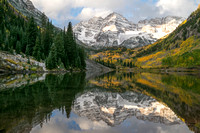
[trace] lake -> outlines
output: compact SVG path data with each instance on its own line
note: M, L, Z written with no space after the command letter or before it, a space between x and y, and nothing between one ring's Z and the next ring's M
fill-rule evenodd
M185 74L177 73L167 74L145 73L117 72L112 72L100 76L92 77L87 77L86 73L62 74L18 75L0 76L0 133L81 133L166 133L200 133L200 75L196 74Z

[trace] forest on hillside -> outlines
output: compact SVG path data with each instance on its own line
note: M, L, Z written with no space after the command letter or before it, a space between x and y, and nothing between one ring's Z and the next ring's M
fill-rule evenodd
M32 56L37 60L43 62L45 61L47 69L51 70L56 69L59 67L65 69L69 70L75 69L84 70L86 66L85 59L85 54L84 49L77 44L75 40L71 22L69 22L67 30L59 30L53 26L52 22L50 22L46 17L44 13L41 18L42 25L39 27L32 16L28 17L25 16L19 12L11 5L5 0L1 0L0 3L0 51L7 51L12 54L25 54L27 57Z

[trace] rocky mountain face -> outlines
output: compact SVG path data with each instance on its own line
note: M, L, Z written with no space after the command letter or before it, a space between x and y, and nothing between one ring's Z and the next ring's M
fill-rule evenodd
M34 7L33 3L29 0L8 0L9 3L21 13L27 17L29 17L33 16L37 23L37 24L41 25L41 17L43 13L36 8ZM47 16L46 18L48 19Z
M103 121L109 125L110 126L114 126L119 125L125 120L128 118L135 116L137 119L156 123L160 123L168 125L180 124L184 124L183 123L175 114L171 109L152 98L143 94L135 92L131 92L115 93L103 91L98 89L93 89L95 90L85 92L84 94L78 95L76 96L76 100L74 101L74 105L72 109L75 113L82 117L86 117L90 120L100 122L98 121Z
M104 18L100 17L94 17L87 21L83 21L78 24L74 27L75 36L81 41L87 45L90 46L98 48L104 47L119 46L124 46L128 48L132 48L144 46L152 43L156 41L162 37L170 33L176 29L176 28L184 19L180 17L168 16L170 17L161 18L157 18L149 20L143 20L138 22L140 23L136 24L135 24L127 20L126 18L119 14L114 12Z

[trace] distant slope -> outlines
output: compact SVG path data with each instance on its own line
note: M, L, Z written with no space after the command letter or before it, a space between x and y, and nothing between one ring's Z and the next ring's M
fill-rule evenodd
M138 50L136 55L135 56L135 65L139 67L145 68L149 68L178 67L190 68L195 67L199 67L200 65L200 12L200 8L199 8L191 14L188 19L183 22L176 30L165 38L160 40L153 44L142 48L143 49L139 51Z

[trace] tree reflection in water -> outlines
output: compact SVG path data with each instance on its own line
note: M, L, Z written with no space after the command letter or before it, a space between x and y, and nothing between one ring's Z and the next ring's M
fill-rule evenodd
M173 120L177 122L173 124L179 124L185 122L192 131L199 132L200 118L199 114L200 110L200 80L197 76L185 75L166 75L146 73L110 73L88 80L85 79L85 73L75 73L77 74L53 75L47 75L44 80L33 83L27 82L27 84L15 87L16 84L13 84L13 87L1 90L0 93L0 132L29 132L39 125L42 127L50 121L53 116L60 113L68 118L73 118L73 121L67 123L68 127L76 130L81 129L81 126L74 122L76 119L87 121L100 122L100 125L104 125L102 122L108 123L106 126L112 126L122 125L127 121L134 116L139 120L150 121L155 118L159 119L158 123L166 124ZM162 117L155 110L162 106L163 112ZM5 82L0 84L4 87L7 83ZM167 119L167 113L170 117L171 112L171 118ZM8 78L9 84L13 83ZM141 115L142 111L146 115ZM89 123L95 127L93 123ZM155 119L153 122L156 123Z

